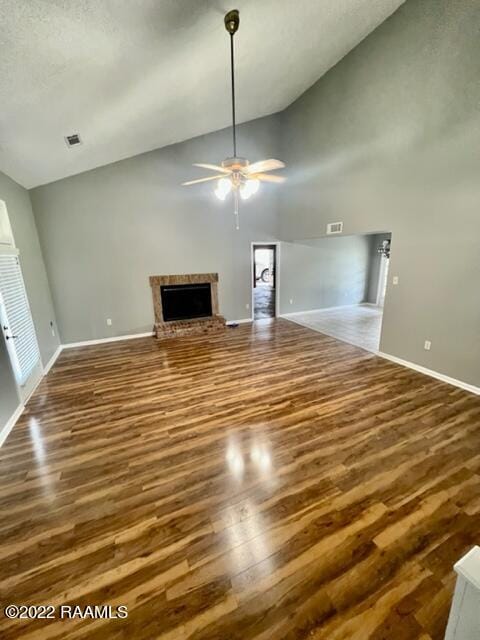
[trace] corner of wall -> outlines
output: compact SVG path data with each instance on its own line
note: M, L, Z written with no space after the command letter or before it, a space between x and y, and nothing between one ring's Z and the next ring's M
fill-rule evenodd
M50 359L60 343L55 311L52 298L51 291L29 192L23 187L7 176L0 172L0 198L5 201L16 245L19 251L21 265L30 307L36 330L42 361L46 362ZM52 327L49 323L53 323L53 329L56 335L52 336Z

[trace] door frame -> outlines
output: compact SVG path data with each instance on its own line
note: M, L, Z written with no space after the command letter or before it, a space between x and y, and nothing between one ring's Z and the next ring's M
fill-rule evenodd
M255 274L254 251L255 248L270 248L275 247L274 255L275 261L274 277L275 293L275 317L279 317L280 313L280 265L281 243L280 241L267 241L252 241L250 251L250 277L251 299L250 307L251 313L251 320L255 322L254 311L254 292Z

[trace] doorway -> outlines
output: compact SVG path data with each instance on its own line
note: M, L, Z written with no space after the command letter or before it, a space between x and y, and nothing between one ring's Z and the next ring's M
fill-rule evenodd
M301 258L296 261L303 268L290 275L289 281L295 283L295 289L290 289L293 293L307 301L303 310L294 312L289 319L319 332L360 347L372 352L379 352L383 319L383 307L388 291L387 285L389 269L391 238L391 232L378 232L380 233L320 238L309 241L305 247L298 245L295 250Z
M252 244L252 253L252 281L253 319L258 320L276 317L277 285L277 248L276 244Z

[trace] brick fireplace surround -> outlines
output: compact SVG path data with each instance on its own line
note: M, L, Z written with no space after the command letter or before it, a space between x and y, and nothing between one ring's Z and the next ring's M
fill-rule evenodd
M190 335L196 335L217 332L225 329L225 318L219 314L218 295L218 273L207 273L205 274L189 274L154 276L150 276L149 280L152 292L155 320L154 330L157 338L160 339ZM164 321L161 293L161 286L171 285L202 284L210 283L212 310L212 315L207 317L182 320Z

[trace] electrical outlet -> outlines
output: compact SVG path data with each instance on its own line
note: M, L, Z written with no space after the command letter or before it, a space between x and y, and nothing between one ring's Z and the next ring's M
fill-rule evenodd
M293 303L293 299L289 299L289 304L292 305Z
M399 277L397 276L393 276L393 277L392 281L393 285L398 285L399 281Z
M108 326L112 326L112 320L111 318L107 318L106 323Z
M250 304L248 303L245 305L247 310L251 309L250 308Z
M424 349L428 351L431 349L431 344L432 344L430 340L425 340L424 345Z

